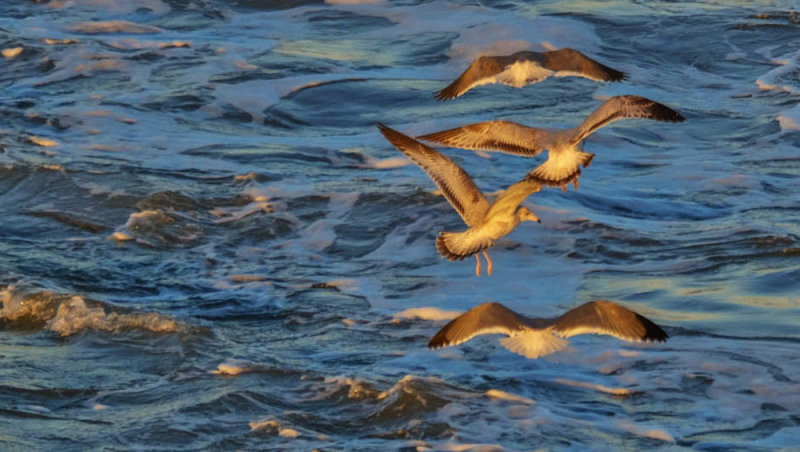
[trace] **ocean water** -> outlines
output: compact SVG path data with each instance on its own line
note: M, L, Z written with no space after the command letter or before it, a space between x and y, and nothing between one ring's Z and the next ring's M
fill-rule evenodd
M162 0L11 0L0 3L0 303L0 448L7 450L194 450L203 449L376 450L599 450L691 447L712 450L793 448L800 437L800 10L794 1L612 1ZM493 247L494 276L475 278L473 260L447 262L433 249L437 231L462 229L461 221L421 170L404 159L373 127L379 121L406 133L419 134L497 117L535 126L571 128L608 97L634 93L665 103L688 118L683 124L625 120L591 135L584 150L598 154L576 190L545 189L524 203L542 218L542 224L525 223ZM569 350L533 361L511 353L490 336L436 352L425 346L444 321L399 314L413 307L463 311L492 299L528 315L553 316L595 298L617 301L661 324L671 336L666 344L632 344L601 336L575 337ZM498 85L480 87L449 103L432 97L480 54L571 46L630 75L623 83L603 84L576 78L553 78L520 90ZM506 187L538 164L530 159L447 150L488 193Z

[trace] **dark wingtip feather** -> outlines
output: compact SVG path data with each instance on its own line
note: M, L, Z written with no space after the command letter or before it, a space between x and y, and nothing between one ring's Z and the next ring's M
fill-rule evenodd
M605 76L605 80L611 82L618 82L627 79L627 74L621 71L618 71L608 67L604 66L605 72L606 72Z
M638 321L645 327L645 332L641 340L648 342L666 342L669 336L663 329L656 324L645 317L637 313L635 314Z
M668 122L682 122L686 119L678 112L662 104L658 103L654 103L654 104L651 108L652 118L659 121Z
M437 349L442 348L448 345L449 341L447 339L446 335L446 331L447 327L444 327L435 334L430 340L428 344L428 348L433 349Z
M435 96L438 101L443 101L450 100L455 98L459 95L457 91L456 83L452 83L446 87L436 93L435 92Z
M408 155L406 150L403 149L416 145L421 145L416 140L393 129L387 126L382 123L378 122L376 126L384 137L393 145L399 149L402 152Z

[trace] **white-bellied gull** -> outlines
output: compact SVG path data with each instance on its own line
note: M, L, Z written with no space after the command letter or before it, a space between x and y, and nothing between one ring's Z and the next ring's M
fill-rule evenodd
M541 189L541 184L527 177L506 189L491 205L466 172L452 160L433 149L413 139L382 124L377 125L386 139L402 152L413 162L425 171L441 190L447 200L459 214L469 228L462 232L440 232L436 242L436 248L442 256L450 260L461 260L475 254L476 260L476 275L480 276L481 261L477 253L481 251L487 261L487 274L492 275L492 262L486 250L493 245L495 240L508 234L522 221L541 221L529 209L520 205L529 195Z
M482 56L476 59L456 80L436 94L437 99L442 100L453 99L462 95L474 87L488 84L499 83L518 88L541 81L553 75L558 77L575 76L601 81L618 81L627 77L624 73L601 64L587 57L579 51L569 48L544 52L522 51L507 56Z
M504 120L487 121L429 134L417 138L463 149L496 151L528 157L535 156L548 149L548 159L529 174L530 177L547 186L559 186L565 191L567 183L574 182L577 189L577 179L581 172L579 165L588 167L595 154L580 151L579 144L596 130L617 120L632 118L650 119L665 122L682 122L685 118L678 112L664 105L640 96L624 95L610 98L587 117L579 126L569 129L547 129L530 127Z
M434 349L461 344L478 335L487 334L502 334L508 336L500 340L501 344L510 351L531 358L536 358L550 354L563 349L568 343L567 338L582 334L593 334L610 335L623 340L635 342L665 342L669 336L660 327L648 319L618 304L607 301L592 301L575 308L556 318L530 318L517 313L497 302L485 303L470 310L451 321L430 340L429 347Z

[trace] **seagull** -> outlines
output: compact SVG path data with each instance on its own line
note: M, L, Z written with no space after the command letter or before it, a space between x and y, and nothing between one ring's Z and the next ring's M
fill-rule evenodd
M448 86L435 94L438 100L448 100L461 96L474 87L488 84L501 83L517 88L539 82L553 75L559 77L576 76L598 81L619 81L626 78L626 74L601 64L587 57L579 51L569 48L543 52L523 51L505 56L482 56L473 61L466 71Z
M623 95L610 98L587 117L579 126L569 129L551 129L535 128L504 120L497 120L471 124L465 126L420 136L419 139L464 149L497 151L527 157L533 157L548 149L548 157L546 161L529 173L529 177L544 185L559 186L566 192L566 185L573 182L577 190L578 184L577 180L581 172L579 166L588 167L596 155L579 150L580 143L596 130L617 120L632 118L651 119L664 122L681 122L686 119L678 112L664 105L640 96Z
M457 317L440 330L430 341L428 346L433 349L461 344L478 335L487 334L501 334L509 336L499 340L502 346L513 352L533 359L553 353L566 347L568 343L567 338L582 334L599 334L613 336L623 340L634 342L665 342L669 336L659 326L646 318L618 304L607 301L591 301L571 310L559 317L550 319L526 317L496 302L482 304Z
M462 232L440 232L436 242L437 251L448 260L461 260L473 255L476 259L476 277L481 275L481 262L477 253L481 251L487 262L487 274L491 277L493 264L486 250L492 246L496 240L510 233L520 222L527 221L541 222L539 218L527 208L520 205L527 197L541 189L541 184L528 178L523 179L508 188L490 205L483 193L478 189L469 175L451 159L415 140L382 124L376 125L387 140L427 173L440 189L447 200L458 213L469 228Z

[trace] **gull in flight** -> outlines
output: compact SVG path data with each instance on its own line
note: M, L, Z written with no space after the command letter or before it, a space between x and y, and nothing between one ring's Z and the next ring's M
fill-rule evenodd
M461 344L478 335L487 334L502 334L508 336L499 340L502 346L513 352L531 358L536 358L556 352L567 346L568 342L566 338L582 334L597 334L608 335L631 342L665 342L669 336L659 326L646 318L618 304L607 301L591 301L571 310L559 317L550 319L525 317L496 302L486 303L473 308L450 322L437 333L429 342L429 347L434 349Z
M581 173L579 166L588 167L595 154L580 151L579 144L596 130L617 120L632 118L651 119L664 122L681 122L686 119L678 112L664 105L640 96L624 95L610 98L587 117L579 126L569 129L547 129L530 127L504 120L482 122L420 136L420 139L462 149L496 151L528 157L535 156L548 149L548 159L529 174L530 178L548 186L559 186L566 192L566 185L572 182L578 187L578 177Z
M528 196L541 189L541 184L528 178L523 179L508 188L490 205L483 193L478 189L469 175L459 166L449 158L417 141L382 124L378 124L378 128L387 140L427 173L440 189L447 200L458 213L469 228L462 232L440 232L436 242L436 248L441 255L450 260L461 260L473 255L476 259L476 275L480 276L481 262L477 253L481 251L487 262L487 274L492 275L492 262L486 250L492 246L495 240L508 234L522 221L541 221L529 209L520 205Z
M501 83L517 88L539 82L553 75L558 77L577 76L599 81L619 81L627 77L624 73L601 64L587 57L580 52L569 47L557 50L544 52L523 51L505 56L482 56L473 61L466 71L448 86L436 94L437 100L448 100L461 96L474 87L488 84Z

